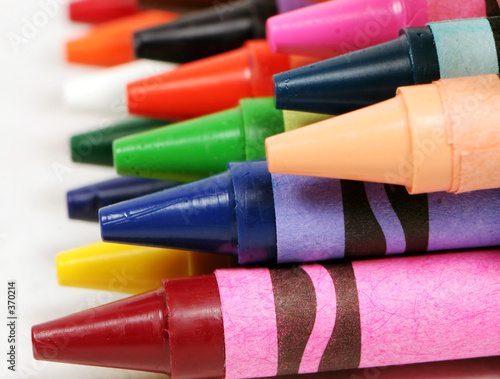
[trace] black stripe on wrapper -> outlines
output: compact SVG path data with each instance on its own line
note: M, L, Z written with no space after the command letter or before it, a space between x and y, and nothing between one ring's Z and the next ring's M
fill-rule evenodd
M500 11L499 6L497 0L485 0L486 6L486 13L487 17L499 16L500 15Z
M345 230L345 258L351 258L373 256L383 256L386 252L387 246L385 236L371 208L365 189L363 182L341 180L341 184L344 214Z
M386 185L385 189L390 202L401 224L405 236L406 244L406 248L405 253L418 252L422 252L427 251L429 238L429 207L427 194L410 195L404 187L400 186Z
M278 336L278 366L277 375L294 374L298 373L303 354L313 329L316 317L316 294L312 281L307 273L299 267L293 267L288 269L270 269L275 305Z
M497 55L497 60L500 67L500 17L496 17L492 18L488 18L488 21L490 25L495 42L495 44Z
M361 329L359 303L356 281L351 262L343 264L325 265L333 280L335 288L337 309L334 330L323 355L319 367L319 371L328 371L358 368L361 360Z

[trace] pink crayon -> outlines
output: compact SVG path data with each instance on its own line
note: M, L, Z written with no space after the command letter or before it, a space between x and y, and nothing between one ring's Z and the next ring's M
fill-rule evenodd
M223 269L206 276L164 280L160 289L33 327L33 350L37 359L125 368L165 373L174 378L202 378L206 377L247 378L384 366L500 355L500 248L487 250L328 264L314 264L283 268Z
M305 55L323 58L329 58L392 40L397 37L400 29L407 27L423 27L427 22L490 16L498 16L500 13L498 1L494 0L334 0L268 18L267 24L267 38L272 51L283 53Z

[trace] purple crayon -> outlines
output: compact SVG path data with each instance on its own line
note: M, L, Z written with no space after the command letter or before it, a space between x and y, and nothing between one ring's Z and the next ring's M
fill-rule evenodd
M456 195L444 192L418 195L409 195L404 187L321 178L269 174L264 161L230 163L228 172L101 209L100 217L103 240L107 241L236 255L241 264L264 262L290 263L347 258L359 258L418 252L468 248L500 245L500 189L478 191Z

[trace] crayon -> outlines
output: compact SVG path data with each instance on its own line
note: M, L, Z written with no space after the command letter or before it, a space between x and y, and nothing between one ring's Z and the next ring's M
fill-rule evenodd
M160 60L181 63L186 63L230 51L241 47L249 39L265 39L265 23L268 18L277 13L276 3L272 0L239 0L227 5L221 5L185 15L174 22L139 31L134 34L134 47L136 57Z
M209 114L235 107L241 98L272 96L273 90L272 75L312 62L304 59L298 60L292 56L281 54L274 54L270 52L265 40L247 41L243 47L235 50L181 65L175 70L148 79L131 83L127 86L128 98L128 109L131 114L154 118L174 120L184 120Z
M315 5L269 18L267 24L267 37L272 51L277 52L328 58L376 45L396 38L400 29L408 27L421 27L430 22L470 18L498 16L500 12L497 0L340 0L335 0Z
M140 10L137 5L137 0L108 0L104 1L100 0L78 0L76 1L71 1L69 5L69 16L72 21L76 22L99 23L109 21L138 13Z
M104 1L100 0L76 0L69 3L69 15L71 20L76 22L99 23L110 21L138 13L143 9L161 9L169 11L183 12L196 10L202 7L206 7L214 5L214 0L108 0Z
M405 186L409 193L415 194L436 191L461 192L500 187L500 134L498 130L498 120L500 116L500 80L498 74L481 76L439 80L433 83L399 88L395 97L384 102L277 136L269 137L266 141L266 155L270 172L380 182Z
M300 127L310 125L317 122L325 120L329 118L334 117L334 115L329 115L313 113L298 111L287 110L283 110L283 114L284 126L285 131L289 131L294 130Z
M159 181L137 178L120 177L90 185L73 190L67 192L67 204L69 219L98 222L98 212L100 208L123 201L150 194L155 192L174 187L180 183L168 181Z
M166 9L170 9L173 7L177 7L181 6L194 8L194 9L202 7L206 7L214 5L213 0L137 0L140 6L146 8L152 8L159 9L163 8Z
M116 139L134 134L151 130L159 127L169 125L167 121L142 118L131 118L124 121L107 127L76 135L71 138L70 143L71 157L74 162L109 166L113 166L113 155L112 144Z
M150 78L161 73L173 70L178 65L171 63L154 61L141 59L131 62L118 65L79 77L68 80L64 85L63 90L63 100L66 106L79 111L107 113L120 113L127 114L126 95L126 87L129 82Z
M228 172L100 209L101 233L103 241L226 254L238 257L239 264L260 263L289 263L348 258L353 259L426 251L435 251L500 245L500 189L478 191L457 195L444 192L412 196L407 193L404 187L370 183L288 175L270 175L264 161L230 163Z
M377 103L392 98L398 87L417 84L426 84L439 79L499 73L500 41L500 17L494 17L429 23L427 27L402 29L400 38L379 45L283 73L274 76L276 101L277 108L324 113L344 113Z
M108 67L130 62L135 60L133 49L133 32L145 28L172 21L178 17L178 13L156 10L149 10L137 14L106 22L95 26L87 33L83 37L68 41L66 45L66 58L68 62L75 63Z
M220 269L212 275L164 280L159 289L32 327L33 352L35 359L59 362L122 368L163 373L174 378L248 378L416 363L500 355L500 249L351 262L302 265L288 268Z
M239 107L165 127L119 139L113 143L114 165L118 174L123 175L166 180L192 181L225 171L228 163L234 161L265 159L264 141L266 137L284 132L282 111L276 110L272 98L241 99Z
M329 0L275 0L278 9L278 13L283 13L290 12L290 11L302 8L306 6L313 5L314 3L318 3L326 1L331 1Z
M215 269L233 267L237 265L232 258L226 256L168 249L164 249L98 242L93 244L61 253L56 256L57 276L60 285L128 293L134 294L152 290L158 287L162 279L198 275L211 274Z
M163 9L167 10L182 11L182 12L191 11L212 6L217 5L213 0L136 0L140 8L144 8Z
M173 22L136 32L134 36L135 57L160 60L181 63L185 63L230 51L240 47L249 39L265 39L265 32L266 20L280 11L285 11L314 4L314 1L300 0L239 0L227 4L221 3L205 10L190 13Z

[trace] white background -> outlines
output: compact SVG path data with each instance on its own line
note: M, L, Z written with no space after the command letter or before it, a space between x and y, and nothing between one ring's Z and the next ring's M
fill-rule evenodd
M0 374L0 378L96 378L165 378L161 375L110 369L78 366L35 361L32 357L30 331L32 325L112 301L124 296L107 292L60 287L57 283L54 257L57 253L98 241L100 237L98 224L67 220L65 197L66 190L114 177L113 169L73 164L70 160L68 140L71 135L98 127L121 115L94 115L71 112L62 106L60 92L64 80L98 69L66 64L64 60L64 40L84 30L87 26L71 24L67 19L64 0L29 1L25 0L0 0L0 259ZM7 280L17 280L17 373L7 371L7 339L6 316ZM356 377L369 379L410 377L407 369L404 374L385 375L390 371L372 371L357 372ZM436 366L430 366L419 378L449 378L467 370L458 370L450 377ZM472 371L478 374L492 365L492 360L483 361ZM50 12L44 11L40 3L51 3ZM477 376L486 378L500 377L491 375ZM463 378L476 376L464 374Z
M65 196L67 190L116 176L113 169L74 164L69 157L69 139L71 135L92 129L123 115L95 115L71 112L63 107L61 99L61 85L67 79L97 70L96 68L65 64L64 59L64 41L82 32L88 26L71 24L68 20L65 0L25 1L0 0L0 9L0 215L0 355L0 378L165 378L162 375L34 361L32 357L30 329L32 325L112 301L124 296L107 292L61 287L56 282L55 255L60 252L95 242L100 240L98 224L75 221L67 219ZM9 279L16 279L18 288L17 373L13 374L7 371L6 288ZM50 15L41 8L41 3L51 4ZM12 42L18 36L24 39L16 46ZM34 24L35 29L28 27L26 20Z

